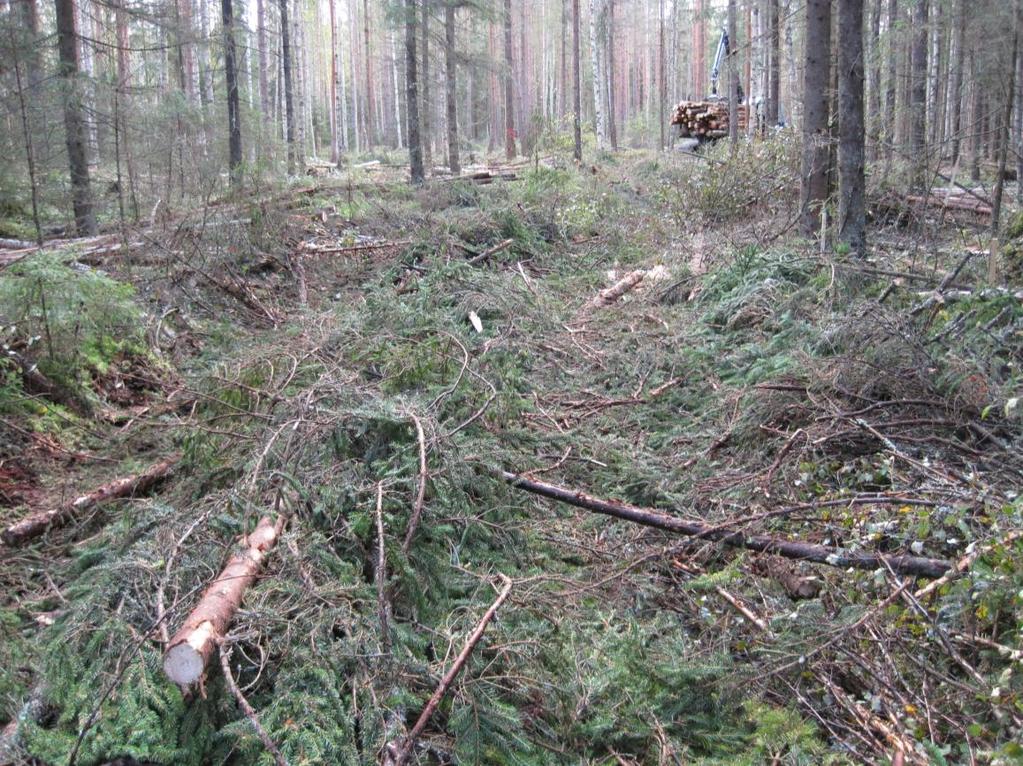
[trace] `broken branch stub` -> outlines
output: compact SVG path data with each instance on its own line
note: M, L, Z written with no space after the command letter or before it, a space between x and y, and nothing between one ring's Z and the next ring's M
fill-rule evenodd
M165 674L178 685L186 686L195 683L201 678L218 642L222 639L248 588L255 580L265 561L266 556L275 544L286 521L282 515L275 524L269 517L262 518L253 532L245 540L245 550L232 556L220 574L207 589L197 605L168 644L163 663Z

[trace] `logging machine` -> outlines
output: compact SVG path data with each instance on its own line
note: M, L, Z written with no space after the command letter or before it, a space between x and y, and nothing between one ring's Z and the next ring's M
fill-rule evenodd
M730 52L730 40L726 28L722 28L711 72L711 93L704 101L683 101L675 107L671 123L675 138L683 140L683 150L690 150L703 143L720 139L727 136L729 126L728 99L719 94L718 83L722 64ZM741 84L736 82L736 93L739 106L738 113L740 131L745 130L748 117L748 105L744 104L745 96Z

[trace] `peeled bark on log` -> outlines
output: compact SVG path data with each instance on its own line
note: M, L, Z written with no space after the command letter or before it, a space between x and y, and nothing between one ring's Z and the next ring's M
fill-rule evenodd
M282 530L286 519L282 515L275 524L269 517L262 518L253 532L246 538L244 551L233 555L220 574L207 589L197 605L168 644L163 663L164 671L171 680L185 687L200 680L212 655L238 609L246 590L255 580L264 563L268 551L273 548Z
M0 538L7 545L12 547L20 545L41 535L51 528L63 526L73 519L76 514L110 500L124 498L141 494L149 490L171 475L180 459L178 454L152 466L142 473L113 481L56 509L35 513L10 526L0 534Z
M590 307L596 308L605 307L615 302L624 295L632 290L642 281L646 274L642 269L633 271L609 287L599 292L597 296L590 302Z
M722 528L689 521L660 512L611 501L602 500L577 491L525 478L507 471L499 471L500 476L512 486L586 510L683 535L722 542L727 545L836 567L872 570L886 565L897 573L928 577L941 577L953 567L952 562L908 555L891 555L852 551L803 542L784 540L764 535L751 535Z

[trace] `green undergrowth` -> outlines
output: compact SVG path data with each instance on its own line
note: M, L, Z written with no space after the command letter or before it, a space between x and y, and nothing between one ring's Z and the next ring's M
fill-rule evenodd
M901 399L938 402L947 428L914 409L900 418L922 421L909 436L944 438L908 448L917 462L969 471L993 490L988 500L926 505L839 505L766 519L753 529L829 544L957 558L973 543L1021 523L1018 505L1004 493L1013 463L970 464L958 446L979 451L979 427L1009 446L1018 439L1018 307L992 292L942 307L930 320L906 318L918 295L899 289L878 305L882 285L853 278L853 268L809 256L798 242L720 248L713 269L695 276L670 220L673 201L643 190L675 182L677 167L630 159L593 173L541 167L489 188L446 182L428 204L419 194L397 195L391 214L411 216L414 244L343 296L294 313L282 330L239 329L233 345L228 323L189 376L200 396L187 426L170 431L185 460L181 475L160 494L53 536L46 545L62 546L88 530L51 571L64 598L27 583L21 607L0 612L1 624L20 639L0 645L2 710L13 717L33 689L45 699L48 713L24 731L23 746L43 762L63 762L84 727L78 763L99 764L123 755L158 763L272 763L213 666L201 694L186 698L161 677L157 594L161 592L172 632L238 540L264 513L289 513L288 527L230 629L231 671L289 763L372 763L399 723L409 727L496 593L498 573L515 581L511 596L432 720L423 742L462 764L585 763L813 764L863 762L858 753L818 723L840 713L819 680L836 678L868 709L888 712L917 742L955 748L955 727L900 708L848 656L865 651L860 619L891 592L886 573L810 570L825 586L820 596L793 603L773 579L752 573L754 560L711 544L692 544L529 498L493 476L492 469L542 470L538 477L589 492L716 523L777 505L933 486L884 451L852 418L831 416ZM877 624L893 667L916 682L915 650L952 680L932 679L955 721L969 720L990 762L1013 736L1005 715L992 713L991 693L962 695L963 676L930 644L934 623L895 601ZM934 610L946 628L977 630L1017 649L1022 602L1018 544L1008 544L984 554L970 576L943 589ZM1019 672L998 653L975 660L1007 711L1019 709ZM587 308L594 294L631 268L663 267L613 307ZM417 418L423 427L428 468L423 519L406 553L403 548L420 482ZM734 591L765 617L774 638L753 632L715 589ZM377 589L379 493L390 617L382 627ZM506 239L514 243L482 266L465 260ZM34 630L31 615L52 610L53 624Z

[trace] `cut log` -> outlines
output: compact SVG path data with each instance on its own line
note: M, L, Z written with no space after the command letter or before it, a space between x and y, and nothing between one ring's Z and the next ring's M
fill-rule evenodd
M268 552L272 549L280 535L286 519L282 515L275 524L268 516L261 519L256 528L245 540L245 550L232 556L220 574L207 589L197 605L171 640L164 655L163 667L167 676L180 686L188 686L200 680L212 655L238 609L245 592L254 581L262 567Z
M647 275L644 270L639 269L631 272L619 280L609 287L599 292L597 296L593 298L589 305L593 308L605 307L615 302L624 295L636 287L643 279Z
M618 502L602 500L571 489L533 480L505 471L499 471L500 476L514 487L590 511L682 535L721 542L727 545L836 567L872 570L886 565L898 573L934 578L943 576L954 566L948 561L908 555L891 555L854 551L797 541L784 540L764 535L752 535L690 521L656 511L637 507Z
M179 454L150 467L145 472L115 480L56 509L35 513L10 526L1 533L0 537L6 545L13 547L23 544L41 535L51 528L63 526L73 519L75 515L110 500L140 495L151 489L171 475L180 459Z
M719 101L684 101L676 105L671 121L672 125L678 126L681 137L697 137L711 139L717 139L728 135L729 119L729 106L726 100ZM748 120L748 105L739 105L738 109L739 131L745 132Z

